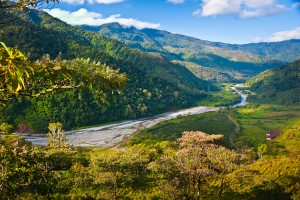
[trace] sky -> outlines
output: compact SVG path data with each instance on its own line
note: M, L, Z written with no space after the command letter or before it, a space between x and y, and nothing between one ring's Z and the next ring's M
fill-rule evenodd
M53 16L72 25L87 25L98 26L106 23L117 22L126 27L134 26L139 29L148 28L153 28L190 36L205 40L223 42L227 43L242 44L257 42L273 42L294 39L300 39L300 0L198 0L59 0L60 3L43 10Z

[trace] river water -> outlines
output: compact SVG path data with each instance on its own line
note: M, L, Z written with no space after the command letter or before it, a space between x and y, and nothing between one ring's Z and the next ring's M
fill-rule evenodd
M214 107L198 106L192 108L184 109L173 112L164 113L153 117L146 118L108 125L106 125L90 128L80 130L72 131L65 132L68 141L71 145L80 146L111 146L122 141L126 137L131 135L138 130L148 128L160 122L168 120L177 118L179 116L185 116L198 114L208 112L217 111L223 107ZM22 136L29 141L34 145L47 145L48 138L44 136ZM231 89L235 91L239 94L241 98L240 102L234 105L230 106L231 107L245 106L247 103L247 96L236 89L238 87L242 87L242 84L237 84L236 86L232 86Z

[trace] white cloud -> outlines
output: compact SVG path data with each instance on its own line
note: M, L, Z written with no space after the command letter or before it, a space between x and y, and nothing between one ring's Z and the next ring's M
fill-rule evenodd
M84 4L84 0L62 0L60 1L65 2L69 4Z
M200 9L195 10L193 13L194 16L201 15L202 13L202 9L198 8Z
M242 19L249 18L253 18L265 16L270 15L280 14L285 12L290 9L282 5L276 3L277 0L202 0L202 6L193 13L193 15L200 15L206 17L210 16L214 16L226 14L233 14L237 16Z
M275 5L275 6L268 8L270 9L259 8L255 10L245 10L239 13L239 17L242 19L251 18L255 18L265 16L280 14L286 12L288 9L285 7L281 5Z
M103 18L103 15L99 13L94 12L90 12L83 8L82 8L77 11L72 12L64 10L57 8L53 9L45 9L44 11L53 16L69 24L74 25L85 25L98 26L104 24L116 22L126 27L130 27L132 26L138 28L136 29L151 28L156 28L160 27L160 24L156 24L137 20L138 19L128 18L122 18L120 14L112 15L107 18Z
M292 8L296 9L294 8L299 8L300 6L300 2L297 2L293 4L292 7Z
M296 39L300 39L300 27L297 27L297 28L290 30L278 32L273 33L269 38L265 39L259 37L254 39L254 42L277 42L287 40Z
M226 14L235 13L239 12L240 8L240 0L203 0L202 12L202 16L212 16L220 14Z
M185 2L185 0L167 0L167 2L175 4L181 4Z
M246 0L241 2L243 3L249 8L259 8L267 6L274 6L272 5L276 4L276 0Z
M110 4L122 2L125 0L88 0L89 3L94 4L92 3L106 4Z
M123 2L125 0L87 0L88 2L88 3L92 4L96 3L101 4L110 4ZM62 0L60 1L65 2L69 4L84 4L85 0Z

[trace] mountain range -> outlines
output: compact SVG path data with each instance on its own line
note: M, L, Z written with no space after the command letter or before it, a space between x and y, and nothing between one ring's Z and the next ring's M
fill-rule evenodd
M238 45L206 41L191 37L160 30L152 29L144 29L140 30L133 27L128 28L116 23L112 23L99 26L79 26L80 28L98 33L105 36L119 41L131 47L147 52L152 52L159 53L167 59L175 63L179 63L187 68L200 78L208 80L216 80L221 82L239 80L244 80L265 70L300 58L300 40L293 40L281 42L269 43L255 43L242 45Z
M116 40L110 39L99 34L83 30L65 23L43 12L35 10L31 10L25 17L8 24L0 25L0 40L10 47L17 47L29 57L33 61L41 58L43 54L49 54L53 59L61 53L63 59L86 58L103 63L115 69L120 69L120 73L126 73L129 80L127 85L127 89L123 91L123 95L116 100L112 105L99 105L93 96L90 91L70 91L66 93L60 94L45 95L40 98L13 102L3 112L1 117L7 119L10 124L16 125L22 123L26 124L38 131L45 131L49 123L55 121L59 121L63 123L66 129L86 125L97 124L109 121L113 121L148 116L160 113L169 109L191 106L200 99L205 98L207 89L213 90L217 88L207 81L198 78L182 65L169 61L157 53L146 53L129 47Z
M299 57L299 40L271 44L263 43L244 45L234 45L207 41L154 29L144 29L126 28L115 23L96 27L89 27L85 26L75 27L67 24L41 11L31 10L25 17L8 24L0 25L0 41L11 47L17 47L33 61L41 58L43 54L48 54L53 58L62 53L63 59L86 58L103 63L126 74L129 79L127 89L110 105L99 105L90 91L81 91L75 90L60 94L50 94L34 99L25 99L13 101L6 108L1 110L2 115L0 120L4 119L11 125L25 124L38 131L44 132L49 122L58 121L63 122L65 129L107 122L149 116L170 110L191 106L207 97L210 90L219 90L214 81L221 82L243 81L267 69L274 68ZM278 59L283 55L290 54L283 59Z

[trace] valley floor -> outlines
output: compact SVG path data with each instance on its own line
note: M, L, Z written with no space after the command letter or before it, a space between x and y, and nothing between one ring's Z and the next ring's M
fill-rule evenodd
M113 124L90 128L72 131L65 132L67 139L71 145L80 146L112 146L123 141L123 139L128 137L137 131L143 130L151 127L161 122L185 116L192 115L220 110L226 108L222 106L218 107L197 106L197 107L190 108L172 112L165 113L152 117L129 121ZM34 145L39 145L46 146L48 142L48 137L44 136L23 136ZM240 102L228 107L238 107L247 105L247 95L245 95L235 88L243 86L241 84L231 87L231 90L237 92L240 97Z

